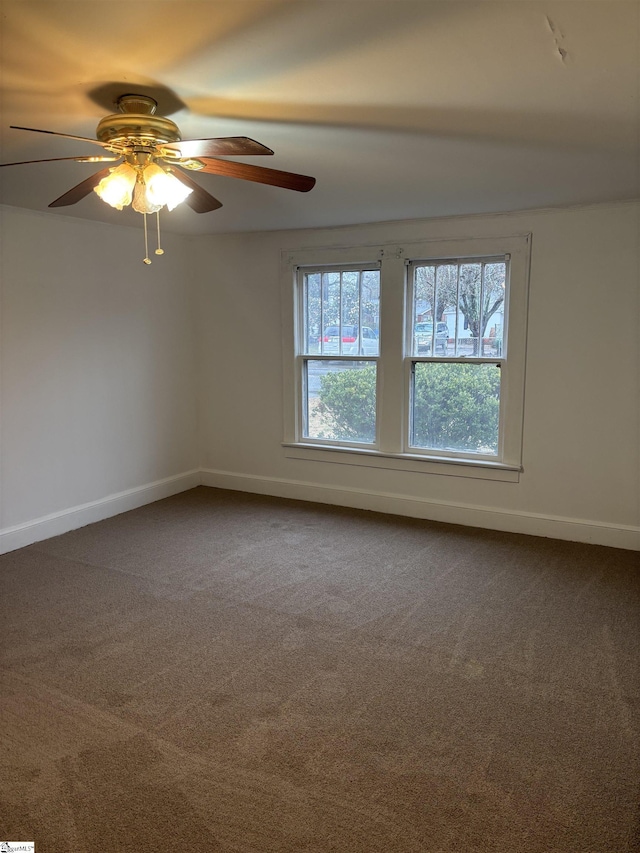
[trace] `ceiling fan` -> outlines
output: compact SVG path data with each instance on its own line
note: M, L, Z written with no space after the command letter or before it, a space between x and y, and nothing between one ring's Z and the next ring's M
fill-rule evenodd
M197 213L205 213L219 208L223 205L189 176L188 172L197 171L242 179L302 192L309 192L315 184L315 178L309 176L220 159L216 156L238 156L273 155L272 150L248 137L234 137L182 140L178 126L168 118L156 115L157 101L148 95L124 94L117 98L118 113L104 117L97 126L95 139L33 128L10 126L15 129L48 134L98 145L111 155L52 158L0 164L1 167L70 160L83 163L99 163L122 161L118 165L104 168L84 180L50 203L48 207L60 207L75 204L94 191L107 203L119 210L130 204L136 211L145 214L145 247L147 247L146 214L156 213L166 205L170 210L183 200ZM151 264L147 248L144 261ZM164 253L158 245L157 254Z

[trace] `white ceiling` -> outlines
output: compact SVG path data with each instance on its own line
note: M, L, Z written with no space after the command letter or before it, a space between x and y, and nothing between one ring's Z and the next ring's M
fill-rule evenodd
M98 153L94 145L7 128L13 124L93 137L99 119L114 110L113 95L140 91L156 95L162 111L180 126L183 138L246 135L275 150L275 156L245 161L317 177L317 186L308 195L209 174L193 177L224 204L220 210L199 216L184 206L164 216L163 229L192 234L323 226L626 199L640 196L640 1L582 0L577 2L378 0L232 0L228 2L80 0L1 0L1 162ZM0 168L0 203L38 210L95 171L95 166L70 162ZM56 210L61 215L140 226L134 211L114 212L92 193L77 205Z

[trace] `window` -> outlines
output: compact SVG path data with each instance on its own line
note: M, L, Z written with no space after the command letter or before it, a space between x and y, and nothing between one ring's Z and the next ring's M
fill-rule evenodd
M492 479L516 480L521 467L529 236L498 239L462 240L347 249L310 250L287 255L284 262L285 328L290 332L285 343L285 446L287 455L300 458Z
M504 256L496 258L470 258L462 260L438 260L410 264L411 312L406 324L414 329L411 341L409 447L457 457L494 458L499 456L501 377L507 351L504 342L504 313L509 260Z
M304 439L343 443L347 442L374 445L376 438L376 382L379 345L380 269L356 268L300 269L299 274L303 314L301 374L302 406L301 434Z

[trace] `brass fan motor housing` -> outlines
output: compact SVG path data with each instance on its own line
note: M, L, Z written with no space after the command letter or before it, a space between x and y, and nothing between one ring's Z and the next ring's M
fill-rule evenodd
M175 123L164 117L154 115L157 105L156 101L150 97L139 95L123 95L116 102L121 112L104 117L99 123L96 130L97 139L101 142L125 145L131 140L131 146L154 146L158 144L179 142L181 138L179 129Z
M126 142L128 138L148 140L152 144L173 143L181 141L179 129L176 124L167 118L138 114L132 114L122 115L116 114L107 116L100 121L96 130L96 135L98 140L105 143L118 142Z

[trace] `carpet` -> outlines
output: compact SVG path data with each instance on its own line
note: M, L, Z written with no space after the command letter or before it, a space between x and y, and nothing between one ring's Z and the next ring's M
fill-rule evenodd
M35 853L158 853L170 850L208 853L632 853L639 850L640 744L639 668L640 560L635 552L473 529L201 487L0 557L2 612L0 791L0 838L35 841Z

